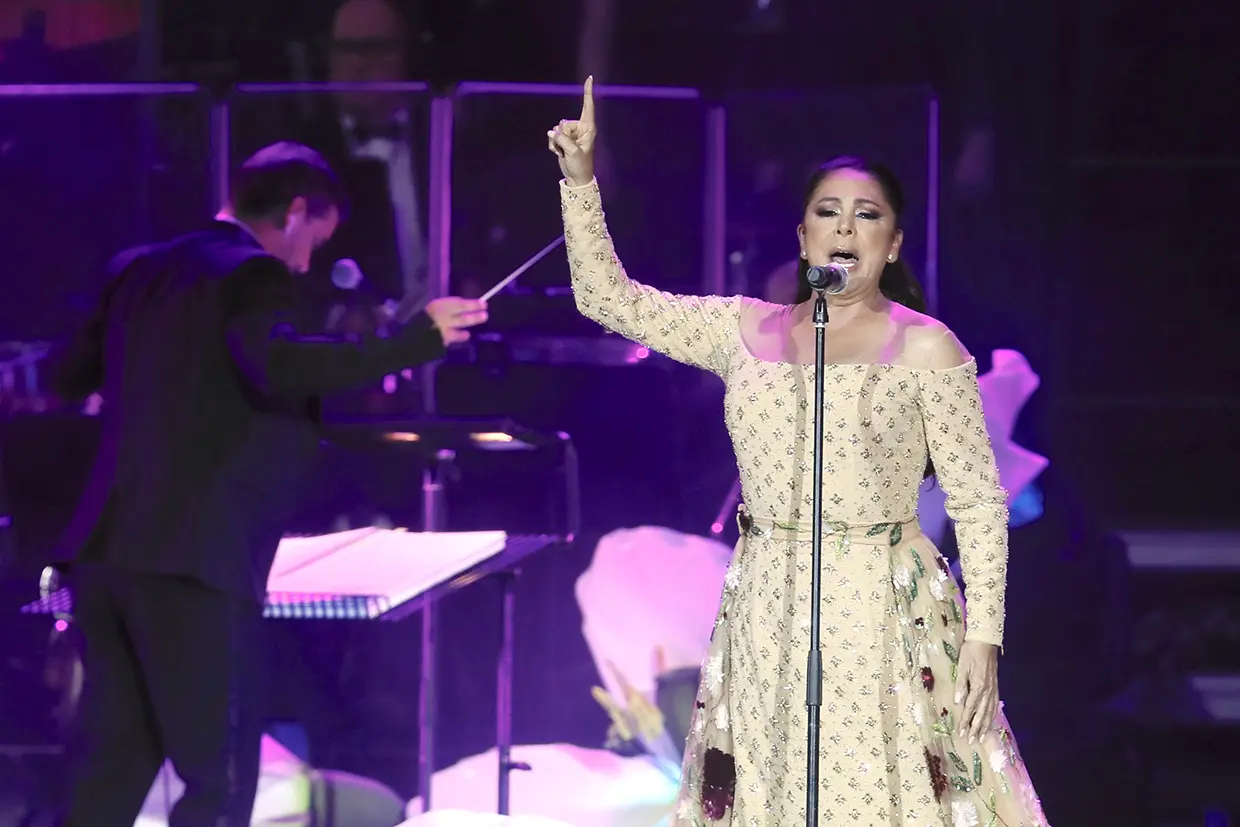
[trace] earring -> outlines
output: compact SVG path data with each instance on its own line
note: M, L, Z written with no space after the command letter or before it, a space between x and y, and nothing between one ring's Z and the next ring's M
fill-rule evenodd
M803 249L800 253L800 257L803 259L807 259L807 252Z
M888 257L888 261L889 263L893 263L896 261L896 257L893 255L889 255Z

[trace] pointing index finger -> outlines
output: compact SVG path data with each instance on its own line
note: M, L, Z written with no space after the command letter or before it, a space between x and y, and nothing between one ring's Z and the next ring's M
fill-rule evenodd
M589 124L593 124L594 120L593 76L588 76L585 82L583 93L583 100L581 114L579 119L582 123Z

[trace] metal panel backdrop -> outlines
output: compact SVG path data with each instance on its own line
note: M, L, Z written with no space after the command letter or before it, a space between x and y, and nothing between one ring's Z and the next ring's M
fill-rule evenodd
M0 246L6 251L7 293L0 307L0 340L47 339L67 334L89 310L101 286L102 266L120 249L187 230L205 218L209 203L208 107L192 85L110 85L84 86L0 86L0 180L8 196L0 209Z
M463 84L456 102L452 178L452 288L466 293L484 291L561 233L556 161L546 150L546 131L560 120L576 118L580 110L580 86L564 86ZM598 169L611 229L621 256L633 277L660 288L690 293L701 290L702 252L704 110L694 90L600 88L597 93L601 140ZM545 259L522 278L518 290L544 291L569 286L563 253Z

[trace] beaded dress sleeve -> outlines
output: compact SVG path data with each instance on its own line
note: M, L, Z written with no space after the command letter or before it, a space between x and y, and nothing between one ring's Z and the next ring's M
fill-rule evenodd
M946 495L946 510L955 527L965 585L967 613L965 639L1003 646L1008 548L1008 511L982 409L975 360L954 367L925 370L921 375L918 401L937 481Z
M561 202L572 287L578 311L609 330L679 362L725 375L739 337L738 329L739 297L685 296L661 291L630 279L618 257L606 223L597 180L578 188L561 181Z

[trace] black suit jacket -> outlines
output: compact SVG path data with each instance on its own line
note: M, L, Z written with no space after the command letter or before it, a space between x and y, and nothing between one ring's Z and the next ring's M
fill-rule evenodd
M54 371L59 393L72 400L100 391L104 399L102 438L85 493L66 534L61 556L142 572L187 576L227 592L262 600L274 555L318 446L319 395L351 388L443 355L442 339L424 313L387 338L307 336L297 332L302 324L298 286L290 272L239 226L218 222L206 229L159 245L127 251L114 259L112 278L94 317L62 354Z

